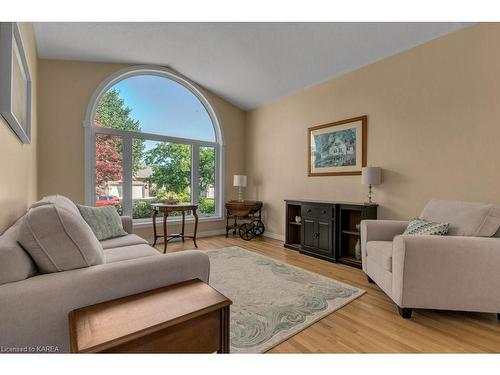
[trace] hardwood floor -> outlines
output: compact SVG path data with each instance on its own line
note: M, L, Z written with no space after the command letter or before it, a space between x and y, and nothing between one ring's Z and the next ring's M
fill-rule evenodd
M296 251L285 249L282 242L262 237L247 242L235 237L218 236L197 239L198 248L202 250L215 249L231 246L238 246L361 288L367 291L364 295L322 319L269 351L270 353L461 353L500 352L500 325L495 314L424 310L414 310L412 318L408 320L402 319L398 314L396 306L375 284L369 284L365 274L360 270L343 265L328 262L300 254ZM184 243L180 242L169 243L167 252L172 252L195 248L191 239ZM157 249L164 249L160 243Z

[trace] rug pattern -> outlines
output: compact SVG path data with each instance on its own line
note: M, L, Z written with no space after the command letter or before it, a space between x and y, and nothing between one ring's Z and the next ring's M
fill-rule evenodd
M219 250L207 251L211 264L210 284L233 301L231 308L231 322L230 335L231 353L261 353L266 351L320 319L362 295L364 291L357 288L300 268L289 265L238 247L232 247Z

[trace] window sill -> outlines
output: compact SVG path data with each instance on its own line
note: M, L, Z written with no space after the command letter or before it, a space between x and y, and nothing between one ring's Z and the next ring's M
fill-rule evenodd
M150 227L152 224L152 219L134 219L133 224L134 228ZM225 218L219 215L220 216L199 216L199 223L206 222L212 222L221 221ZM169 217L166 222L173 225L182 223L182 217ZM185 221L187 223L194 223L194 216L186 216ZM156 220L157 225L163 223L163 217L158 216Z

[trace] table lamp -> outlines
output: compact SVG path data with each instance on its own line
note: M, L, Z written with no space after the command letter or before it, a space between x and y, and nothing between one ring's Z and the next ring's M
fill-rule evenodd
M243 196L243 190L242 188L247 186L247 176L243 175L234 175L233 178L233 186L238 187L238 200L239 202L243 202L244 201Z
M372 203L372 185L379 185L381 182L381 168L379 167L363 167L362 170L362 184L367 185L369 185L369 191L368 196L369 200L368 203Z

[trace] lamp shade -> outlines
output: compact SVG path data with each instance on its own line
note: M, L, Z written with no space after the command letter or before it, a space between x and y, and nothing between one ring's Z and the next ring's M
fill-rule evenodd
M362 184L369 185L379 185L381 182L381 168L379 167L363 167L362 170Z
M246 187L247 185L247 176L243 175L234 175L233 180L233 186L242 187Z

